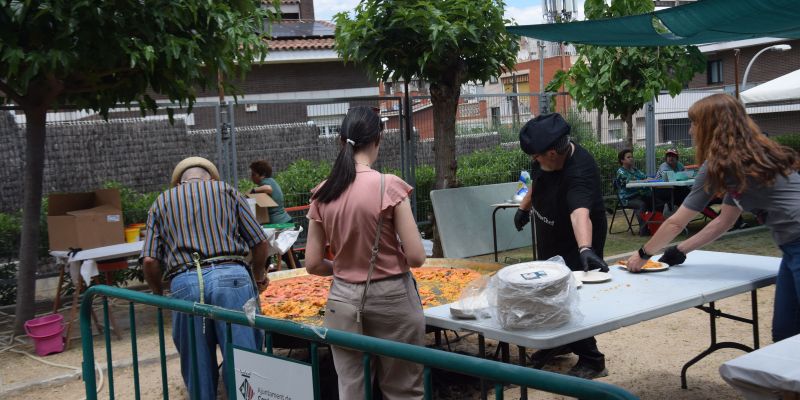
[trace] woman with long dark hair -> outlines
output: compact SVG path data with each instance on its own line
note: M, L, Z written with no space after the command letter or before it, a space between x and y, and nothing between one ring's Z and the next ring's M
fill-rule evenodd
M377 160L383 125L377 110L370 107L355 107L349 110L342 123L339 139L340 150L329 177L314 189L308 217L309 227L306 249L306 270L313 275L334 276L326 307L325 326L411 344L424 345L425 325L420 298L409 268L421 266L425 260L425 252L412 214L408 197L412 188L398 177L373 170L370 166ZM421 399L423 394L422 366L388 357L376 357L370 365L385 399ZM339 399L355 399L365 397L362 352L338 347L331 347L339 385ZM323 257L327 244L335 256L332 261Z
M693 236L677 245L667 248L659 261L674 265L684 263L687 253L713 241L733 226L743 211L750 211L770 229L774 240L784 253L777 277L772 332L773 341L778 341L800 333L800 176L798 172L800 161L796 152L775 142L764 135L736 98L726 94L715 94L693 104L688 113L691 124L690 130L696 146L696 161L702 164L690 193L675 214L665 221L655 235L628 260L628 269L633 272L639 271L647 259L665 246L678 235L693 217L705 207L715 195L723 198L720 215Z

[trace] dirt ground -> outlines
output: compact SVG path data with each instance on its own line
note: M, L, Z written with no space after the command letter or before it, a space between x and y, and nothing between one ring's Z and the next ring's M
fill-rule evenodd
M622 387L643 399L737 399L742 397L719 377L718 368L724 362L741 355L742 351L727 349L718 351L688 369L688 390L680 389L680 373L682 365L696 354L704 350L710 344L708 315L700 310L691 309L597 336L599 349L606 354L609 376L598 380ZM83 359L80 340L73 340L68 351L42 358L46 362L67 365L73 369L52 366L15 352L19 350L33 353L33 346L25 343L0 353L0 397L7 400L48 399L81 399L85 397L84 386L77 372ZM141 307L136 316L137 346L139 365L140 398L145 399L162 399L161 369L158 357L158 339L154 309ZM123 331L123 340L112 339L112 357L117 365L114 369L114 397L121 399L135 398L129 329L126 304L112 306ZM435 399L480 399L479 387L474 379L441 372L434 372ZM707 250L734 251L748 246L747 253L780 256L779 250L773 245L752 250L753 243L769 242L768 232L764 231L745 236L730 239L711 246ZM187 399L180 375L179 362L172 343L167 322L166 340L168 384L170 399ZM717 319L718 341L733 341L752 345L752 329L749 325L725 319ZM771 343L770 334L774 285L758 290L761 346ZM750 317L750 294L743 294L717 302L717 306L726 313ZM477 354L477 338L473 335L463 335L459 341L451 331L451 350L469 354ZM563 373L576 362L575 355L558 358L556 363L544 369ZM95 336L94 352L97 363L105 369L106 351L100 336ZM565 397L530 390L528 397L538 399L560 399ZM505 399L519 399L519 388L509 386L503 395ZM104 378L98 398L108 398L109 379ZM497 343L487 339L487 355L494 355ZM333 368L323 354L323 370ZM511 348L512 362L516 362L517 350ZM333 390L329 383L323 383L324 392ZM432 333L428 343L433 344ZM302 356L296 351L293 356Z

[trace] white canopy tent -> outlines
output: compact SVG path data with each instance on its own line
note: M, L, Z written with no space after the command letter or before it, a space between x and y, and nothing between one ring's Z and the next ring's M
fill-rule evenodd
M800 100L800 69L769 81L765 83L740 93L740 99L745 103L750 103L773 102L789 100Z

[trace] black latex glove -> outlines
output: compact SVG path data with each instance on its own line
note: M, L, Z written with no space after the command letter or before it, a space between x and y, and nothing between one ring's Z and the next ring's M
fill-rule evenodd
M524 226L530 222L530 211L523 210L518 208L514 217L514 224L517 230L520 231L524 228Z
M584 272L588 272L589 270L600 269L600 272L608 272L609 270L607 263L599 256L597 255L591 247L585 247L581 249L580 255L580 259Z
M665 250L663 255L659 259L658 261L666 263L670 266L678 265L684 263L686 259L686 254L682 252L675 246L670 246Z

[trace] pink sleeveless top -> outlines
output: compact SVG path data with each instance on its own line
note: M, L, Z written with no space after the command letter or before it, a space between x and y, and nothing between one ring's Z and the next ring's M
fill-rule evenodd
M380 173L360 164L356 164L356 177L353 183L334 201L324 204L312 200L307 217L322 224L327 239L335 256L333 262L333 274L342 280L353 283L366 282L372 247L375 239L379 210L384 215L378 256L373 274L373 281L401 274L409 271L405 256L395 229L394 207L410 195L412 187L396 176L386 173L382 210L380 204ZM322 186L323 182L311 191L313 192Z

